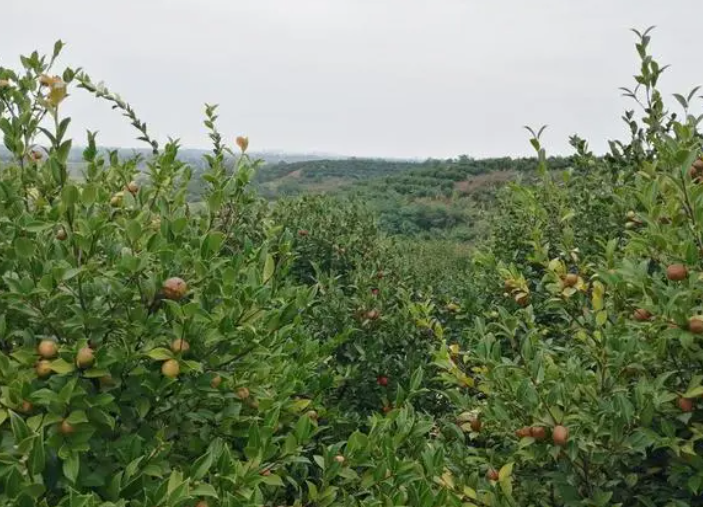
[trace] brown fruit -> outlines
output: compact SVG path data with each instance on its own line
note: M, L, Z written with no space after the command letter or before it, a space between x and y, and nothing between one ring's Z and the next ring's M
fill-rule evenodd
M532 428L528 426L526 426L519 429L515 432L515 435L519 438L523 438L532 436Z
M221 385L222 381L222 377L219 375L217 375L212 379L210 384L213 389L216 389Z
M99 384L102 389L107 389L115 385L115 382L113 378L110 374L106 374L98 379Z
M37 347L37 351L40 356L44 359L50 359L55 358L58 354L58 347L55 341L49 340L42 340Z
M209 507L207 502L203 500L196 504L196 507Z
M529 294L523 293L521 293L515 296L515 300L517 304L523 307L527 306L529 303Z
M382 412L385 414L387 414L392 411L392 408L394 408L390 405L384 405L382 408Z
M568 273L564 278L564 285L567 287L573 287L578 283L579 277L577 274L573 273Z
M161 370L163 375L169 378L175 378L179 375L180 371L180 366L178 362L174 359L169 359L162 364Z
M686 267L682 264L674 264L667 267L666 274L667 278L672 281L682 281L688 277L688 271Z
M78 352L76 356L76 363L79 368L84 369L90 368L94 363L95 359L94 355L94 351L89 347L82 347Z
M139 187L136 181L130 181L126 187L127 190L133 195L134 195L139 191Z
M682 412L692 412L694 408L694 404L692 399L681 397L676 401L678 406Z
M236 139L236 143L240 149L243 153L246 152L249 144L249 140L248 137L242 136L238 136Z
M302 229L298 231L298 235L301 237L304 237L308 235L310 233L307 230L303 229Z
M376 320L380 317L380 313L378 310L374 309L369 311L366 314L366 318L369 320Z
M491 468L487 471L486 476L486 478L491 481L498 481L499 479L499 473L496 469Z
M534 426L531 430L532 437L536 439L537 441L541 441L545 439L546 437L546 430L544 427L538 426Z
M566 427L561 425L557 425L553 430L552 436L554 444L558 446L565 446L569 439L569 429Z
M236 392L236 396L241 400L245 400L249 398L250 394L249 388L245 387L239 387Z
M36 363L35 367L35 371L37 375L40 379L44 379L49 377L52 373L51 365L50 361L46 360L47 359L42 359Z
M26 400L23 400L21 405L18 410L20 412L24 414L28 414L32 412L34 407L32 403Z
M470 426L473 432L479 433L482 427L482 423L481 421L477 416L470 421Z
M61 226L56 233L55 238L59 241L65 241L67 238L67 234L66 230L62 227Z
M162 288L162 292L165 298L176 301L180 300L186 293L188 288L186 282L182 279L178 277L173 277L166 280L163 284Z
M688 329L692 334L703 334L703 318L696 316L689 318Z
M345 462L345 457L342 455L336 455L334 458L334 459L337 463L342 464Z
M190 345L186 340L182 339L174 339L170 346L172 352L177 353L187 353L190 349Z
M382 375L377 377L377 384L384 387L388 385L389 380L388 377Z
M61 423L59 427L59 432L64 435L69 435L74 433L75 431L75 426L71 425L65 418Z
M652 314L647 310L645 309L639 308L634 311L633 316L634 319L641 322L650 320L652 318Z

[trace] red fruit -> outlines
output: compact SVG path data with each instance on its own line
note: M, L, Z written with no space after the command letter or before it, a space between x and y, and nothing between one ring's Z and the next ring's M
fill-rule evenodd
M481 420L477 417L470 421L471 430L477 433L480 432L482 425Z
M486 478L491 481L498 481L499 479L499 472L492 468L491 468L487 471L486 476Z
M672 281L682 281L688 277L688 271L686 267L682 264L674 264L667 267L666 274L667 278Z
M387 414L392 411L392 406L390 405L384 405L382 408L383 413L386 414Z
M515 433L515 435L519 438L523 438L532 436L532 428L528 426L518 429Z
M66 420L64 419L60 425L59 428L60 433L64 435L69 435L74 433L75 431L75 427Z
M650 320L652 318L652 314L647 310L645 309L639 308L634 311L633 316L634 319L641 322Z
M567 444L569 437L569 430L566 426L558 425L554 428L552 436L554 444L558 446L564 446Z
M577 274L573 273L570 273L565 276L563 281L565 286L568 287L574 287L578 282L579 278Z
M682 412L692 412L694 408L694 404L692 399L680 397L679 399L678 397L677 404L679 408L680 408Z
M173 277L166 280L163 284L162 288L162 292L165 298L176 301L181 299L185 295L187 291L187 286L186 282L182 279L178 277Z
M546 430L544 427L538 426L534 426L531 430L532 437L536 439L537 441L541 441L545 439L546 437Z
M379 376L378 375L377 380L378 385L383 386L387 386L389 381L388 377L384 376Z
M703 319L697 316L689 318L688 329L692 334L703 334Z
M32 403L26 400L23 400L23 401L19 409L18 408L19 412L20 412L24 414L28 414L32 412L34 407Z
M379 292L379 289L377 288L372 288L371 290L371 294L374 296L378 296Z

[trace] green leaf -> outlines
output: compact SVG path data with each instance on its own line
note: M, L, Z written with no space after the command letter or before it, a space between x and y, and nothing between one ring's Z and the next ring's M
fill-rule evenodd
M66 419L68 423L73 424L88 423L88 418L83 410L77 410L72 412L67 419Z
M140 237L142 233L142 227L140 223L136 220L131 220L127 222L126 228L126 232L128 239L132 242L136 242Z
M53 371L59 374L67 374L73 372L76 368L74 364L70 363L63 359L59 358L51 362L50 366Z
M275 474L271 474L271 475L261 477L262 482L268 485L272 486L283 487L284 485L283 481L282 481L281 477Z
M199 480L203 478L207 473L212 465L213 459L211 453L208 451L203 455L198 458L193 465L192 472L191 476L193 480Z
M14 245L15 251L18 257L22 258L26 258L31 257L34 252L35 246L34 242L27 238L23 237L18 237L15 241Z
M174 358L172 351L168 349L160 347L161 348L156 348L149 351L146 355L151 358L158 361L163 361Z
M14 438L16 444L24 440L30 436L30 431L24 420L17 414L11 411L11 423L12 431Z
M70 207L77 203L80 197L78 188L73 185L66 185L63 189L61 195L61 199L63 203L66 207Z
M205 483L201 483L190 491L190 494L195 497L205 497L218 498L217 492L215 488L209 484Z
M44 442L44 438L43 431L40 431L36 437L35 437L32 449L29 455L28 468L32 475L37 475L42 473L45 467L46 457L45 459Z
M75 483L78 477L80 465L80 458L77 452L72 452L63 462L63 471L64 475L71 483Z
M271 254L267 254L264 267L263 274L263 283L267 283L273 276L275 269L275 262L273 257Z

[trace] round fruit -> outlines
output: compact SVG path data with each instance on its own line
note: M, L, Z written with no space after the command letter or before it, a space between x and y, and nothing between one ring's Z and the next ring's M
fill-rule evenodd
M635 310L633 314L633 318L638 321L647 321L651 319L652 318L652 314L647 310L645 309L639 308Z
M260 475L265 476L270 476L271 474L271 470L269 469L265 469L260 472Z
M532 427L531 431L532 437L539 441L545 440L546 436L546 430L544 427L538 426L534 426L536 427Z
M677 401L678 406L682 412L692 412L694 408L694 404L692 399L680 397Z
M703 318L697 316L689 318L688 328L691 333L696 334L703 334Z
M207 502L203 500L196 504L196 507L209 507Z
M378 376L377 379L377 384L381 386L387 386L389 381L388 377L384 376Z
M18 410L22 413L24 414L28 414L32 412L34 407L32 403L24 399L21 405Z
M219 375L217 375L212 379L210 384L213 389L216 389L221 385L222 381L222 377Z
M134 195L139 191L139 187L136 181L130 181L126 188L130 193Z
M532 428L528 426L518 429L515 433L515 435L519 438L523 438L532 436Z
M491 481L498 481L499 479L499 473L495 469L491 468L487 471L486 476L486 478Z
M392 411L392 406L390 405L384 405L382 408L382 412L385 414L387 414Z
M564 285L567 287L574 287L578 282L579 278L577 274L573 273L568 273L564 278Z
M35 371L37 375L40 379L44 379L48 377L52 374L51 363L47 359L39 360L35 366Z
M236 394L239 399L242 400L249 398L250 394L250 392L248 388L245 387L241 387L237 389Z
M569 431L567 427L561 425L557 425L554 429L552 435L553 441L555 445L560 446L564 446L567 444L569 437Z
M90 368L94 363L95 359L94 352L91 348L87 347L82 347L78 352L76 356L76 363L79 368L83 369Z
M377 288L372 288L371 290L371 294L374 296L378 296L379 292L379 289Z
M515 300L517 304L523 307L527 306L529 303L529 295L525 293L521 293L515 296Z
M258 409L259 407L259 402L257 399L251 398L246 401L247 405L254 409Z
M310 233L307 230L303 229L302 229L298 231L298 235L301 237L304 237L308 235Z
M480 432L482 425L481 421L477 416L470 421L471 430L477 433Z
M113 207L117 207L121 206L124 194L124 192L118 192L112 196L110 200L110 205Z
M170 346L173 353L185 353L189 351L190 347L189 343L183 339L174 339Z
M161 370L164 376L171 378L175 378L179 375L180 371L180 366L178 362L174 359L169 359L162 364Z
M635 212L631 210L632 211L628 211L627 215L627 219L630 220L634 220L636 216L636 214Z
M312 420L315 420L315 422L318 418L318 414L315 410L311 410L306 413L306 416Z
M113 378L110 374L106 374L98 379L99 384L102 389L107 389L115 385L115 382Z
M376 320L380 317L380 313L378 310L374 309L369 311L366 313L366 318L369 320Z
M60 433L64 435L69 435L74 433L75 431L75 426L71 425L65 418L60 425L59 428Z
M56 357L58 353L58 347L55 341L49 340L42 340L39 344L37 348L38 353L42 358L47 359L51 359Z
M66 230L62 227L56 232L56 236L55 236L58 241L63 241L67 239L67 234Z
M342 464L345 462L345 457L342 455L336 455L334 458L334 459L337 463Z
M667 267L666 274L667 278L672 281L682 281L688 277L688 271L686 267L682 264L674 264Z
M186 282L182 279L178 277L173 277L168 279L163 283L162 290L164 297L171 300L178 301L186 294L187 290L187 286Z

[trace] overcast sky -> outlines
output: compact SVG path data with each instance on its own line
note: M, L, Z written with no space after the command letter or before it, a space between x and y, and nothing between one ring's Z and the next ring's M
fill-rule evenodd
M672 66L662 84L665 92L685 92L703 80L699 23L703 16L701 0L124 0L0 0L0 65L17 66L19 54L40 48L48 52L58 37L67 42L63 63L84 67L96 82L101 80L130 101L158 138L178 137L186 147L208 147L202 123L203 102L220 103L220 128L230 141L238 134L249 134L253 150L317 151L356 156L427 157L519 155L531 152L522 125L550 125L545 138L550 153L568 153L568 136L576 132L590 140L596 150L606 149L605 139L624 136L619 114L630 104L619 95L618 86L630 85L637 65L630 28L657 25L653 45L655 56ZM74 118L74 132L83 144L83 129L99 130L103 145L136 147L133 130L105 105L76 90L65 107Z

